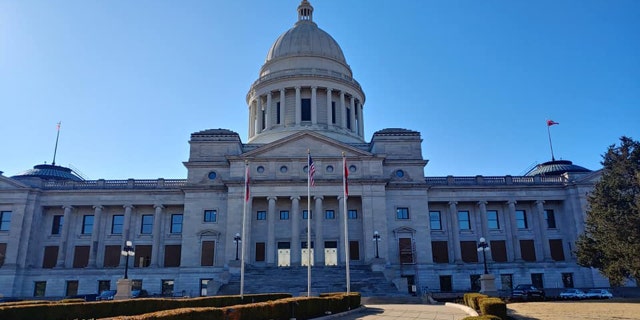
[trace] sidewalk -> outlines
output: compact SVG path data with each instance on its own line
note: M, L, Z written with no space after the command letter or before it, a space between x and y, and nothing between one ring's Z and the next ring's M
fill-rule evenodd
M464 311L453 306L437 305L415 304L369 304L355 310L340 314L333 315L314 319L319 320L337 319L342 320L358 320L362 319L371 320L410 320L419 319L442 320L460 320L470 315Z

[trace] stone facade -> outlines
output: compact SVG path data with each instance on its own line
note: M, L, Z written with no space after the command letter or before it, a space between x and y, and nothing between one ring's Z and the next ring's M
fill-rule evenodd
M603 286L608 284L590 269L579 267L572 252L578 234L583 230L587 194L600 174L575 166L558 174L490 177L425 177L420 133L404 129L386 129L376 132L369 143L364 140L364 92L353 76L338 44L312 21L313 7L305 0L298 7L298 22L275 42L259 75L246 96L249 113L248 142L244 144L237 133L224 129L205 130L191 134L187 177L183 180L84 180L45 176L36 172L9 177L0 175L1 249L0 294L7 296L43 296L54 297L112 289L123 275L126 260L119 253L127 239L133 242L136 254L128 263L129 279L151 293L200 295L211 293L239 272L236 257L244 254L246 265L259 268L287 268L305 264L307 232L311 236L314 268L344 266L348 250L351 265L368 266L384 273L389 282L400 283L409 291L426 289L446 291L474 289L483 268L482 254L476 252L479 237L485 237L491 248L486 260L499 290L507 290L513 285L532 282L548 288ZM313 157L315 186L308 189L308 153ZM348 172L348 195L345 208L343 187L344 158ZM249 167L249 201L245 202L245 169ZM235 241L236 234L243 234L243 213L247 213L246 231L240 242ZM308 207L311 211L310 231L306 221ZM381 237L379 242L372 241L376 230ZM345 220L349 238L345 242Z

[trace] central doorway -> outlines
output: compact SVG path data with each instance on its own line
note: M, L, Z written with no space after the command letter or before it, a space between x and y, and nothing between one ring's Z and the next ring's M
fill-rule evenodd
M325 244L324 255L325 261L325 265L328 266L337 266L338 264L337 243L337 241L326 241Z
M290 242L278 242L278 267L289 267L291 262L290 249Z

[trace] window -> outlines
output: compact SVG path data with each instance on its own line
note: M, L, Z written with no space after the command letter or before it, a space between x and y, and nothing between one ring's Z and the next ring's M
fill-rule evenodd
M459 229L462 230L469 230L471 229L471 225L470 220L469 211L459 211L458 214Z
M121 246L117 245L106 245L105 247L104 258L103 266L106 268L114 268L119 266L121 253ZM137 246L136 248L136 254L137 252Z
M336 104L333 100L331 103L331 122L332 124L336 124Z
M432 252L433 262L436 263L449 263L448 248L448 246L447 241L432 241Z
M477 248L476 241L460 241L461 255L463 261L469 263L477 263L478 261L478 253Z
M255 261L258 262L264 262L266 257L266 246L264 242L256 242L255 247Z
M256 219L259 220L266 220L267 216L267 215L266 211L257 211L257 215Z
M502 286L502 290L512 290L513 288L513 275L511 274L501 274L500 277Z
M348 129L351 129L351 117L350 108L346 107L346 124Z
M498 262L507 262L506 240L493 240L491 241L490 242L490 250L493 261Z
M1 211L0 214L0 231L8 231L10 226L12 212L10 211Z
M59 247L57 246L46 246L44 252L43 263L42 268L54 268L56 265Z
M430 229L433 230L442 230L442 226L441 215L440 211L431 211L429 212L430 224Z
M523 210L516 210L515 215L516 213L516 224L518 229L527 229L528 225L527 223L526 212Z
M289 211L280 211L280 220L289 220Z
M123 233L123 229L124 217L123 215L115 215L112 217L111 234L121 234Z
M443 292L451 292L452 290L452 276L450 275L441 275L439 276L440 284L440 291Z
M202 242L201 251L201 266L213 266L214 264L215 242L213 241L204 241Z
M172 214L171 216L171 220L170 233L174 234L178 234L182 233L183 219L183 215L181 214Z
M556 224L555 215L553 210L544 210L544 217L547 224L547 228L551 229L555 229L556 228Z
M76 246L74 252L73 268L84 268L88 266L89 255L89 251L90 247L88 246Z
M481 290L480 275L478 274L471 274L470 277L471 291L473 292L477 292Z
M325 219L330 220L335 219L335 211L333 210L326 210L325 213Z
M70 281L66 281L66 296L73 296L78 294L78 287L79 283L78 280L68 280Z
M281 107L280 102L277 102L276 107L276 123L279 124L281 123Z
M207 296L208 294L208 283L214 279L208 278L203 278L205 279L200 279L200 296Z
M574 287L573 278L573 273L563 273L561 274L562 278L563 286L565 288L572 288Z
M488 210L486 214L487 214L487 225L488 229L492 229L495 230L500 229L499 219L498 216L498 212L495 210Z
M357 210L348 210L348 219L357 219L358 217L358 215Z
M217 211L215 210L204 210L204 222L216 222L217 220Z
M178 267L180 266L181 254L181 245L166 245L165 248L164 263L164 267Z
M301 121L311 121L311 100L309 99L301 99Z
M163 296L173 296L174 282L174 280L173 279L169 280L163 279L161 283L162 292L161 292Z
M132 279L131 282L131 289L134 290L142 290L142 280L140 279Z
M45 296L46 288L46 281L35 281L34 286L34 292L33 296L36 297L43 297Z
M349 241L349 256L350 260L360 260L359 251L359 242L357 241Z
M110 280L98 280L98 293L100 293L107 290L110 290Z
M309 218L309 214L307 210L303 210L302 215L304 220L307 220ZM311 219L313 219L312 215L312 211L311 214Z
M63 222L63 215L56 215L52 217L54 218L53 219L51 233L53 235L58 235L61 233Z
M154 219L153 215L142 215L141 228L140 234L152 234Z
M396 211L396 219L409 219L409 212L408 208L397 208Z
M541 289L544 288L543 277L543 273L531 273L531 282L535 288Z
M150 245L136 245L135 249L134 266L135 267L149 267L150 265L151 258L152 252L152 246Z
M532 240L520 240L521 253L523 261L527 261L532 262L536 261L536 256L535 252L534 241Z
M92 215L84 215L83 218L82 230L81 233L84 234L88 235L92 234L92 232L94 221L94 216Z
M6 254L7 243L0 243L0 267L4 266Z
M549 242L551 257L554 261L564 261L565 259L563 248L562 240L560 239L550 239Z

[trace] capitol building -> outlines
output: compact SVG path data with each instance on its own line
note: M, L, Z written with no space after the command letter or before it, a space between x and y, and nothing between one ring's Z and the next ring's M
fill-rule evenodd
M507 291L518 284L529 283L546 288L609 286L608 282L591 269L578 266L574 252L577 236L583 231L589 193L601 174L564 160L541 163L523 176L424 176L427 160L423 158L421 133L403 128L386 128L365 137L366 88L361 87L339 44L316 24L310 2L303 0L297 8L297 22L274 41L258 74L246 96L248 115L248 140L243 142L237 132L225 129L195 129L190 137L186 179L126 180L85 180L69 168L46 163L10 177L0 173L0 296L59 297L114 289L126 266L135 286L154 294L216 295L237 292L240 267L238 256L245 258L247 293L279 289L266 286L270 280L305 288L307 279L294 276L312 264L314 292L344 290L344 286L325 287L318 285L344 275L346 263L365 279L378 279L366 286L354 275L353 291L380 295L377 285L389 294L413 294L426 290L444 292L478 290L483 268L483 252L478 251L481 237L487 240L486 262L498 290ZM120 254L127 240L132 242L136 254L127 260ZM308 190L309 153L314 166L313 186ZM343 174L348 173L348 194L343 193ZM249 171L249 190L246 200L245 172Z

